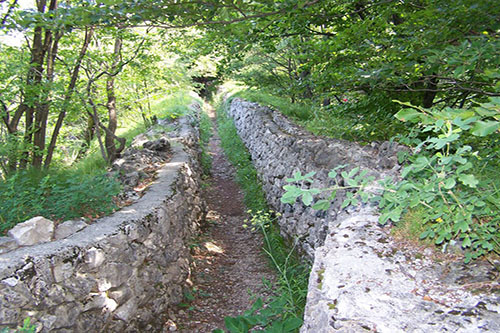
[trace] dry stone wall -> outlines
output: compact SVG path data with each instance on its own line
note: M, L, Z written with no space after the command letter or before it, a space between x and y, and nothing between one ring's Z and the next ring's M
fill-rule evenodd
M198 131L194 117L185 117L175 124L168 124L177 130L170 132L172 158L158 171L156 179L145 194L134 203L107 217L102 218L90 225L66 238L32 246L26 246L0 255L0 328L19 326L27 316L37 327L38 332L147 332L160 331L168 307L182 299L182 289L189 275L190 255L187 245L203 216L205 207L200 196L200 168L198 162Z
M487 262L477 262L465 267L462 260L445 259L434 260L436 254L429 250L422 251L394 243L389 230L378 225L378 213L374 207L366 206L341 210L342 195L327 212L314 211L298 202L293 205L280 203L280 199L284 192L285 179L297 171L307 172L314 171L318 172L315 183L301 186L325 187L331 184L326 172L340 164L348 164L352 167L359 166L378 178L397 174L398 169L396 152L399 148L388 143L377 143L363 147L353 143L316 137L298 128L278 112L240 99L234 99L226 109L233 118L239 134L249 150L260 177L269 202L275 210L282 214L279 221L282 233L293 239L297 239L305 255L313 262L309 283L307 301L301 333L358 332L500 332L500 296L485 291L498 283L490 279L499 273Z
M298 202L293 205L280 203L280 199L284 192L283 186L287 184L286 178L291 177L294 172L299 171L306 173L312 171L316 172L314 184L302 183L303 187L314 187L325 188L334 184L334 180L328 178L328 171L336 166L347 164L350 169L358 166L370 172L367 174L381 178L390 175L394 175L399 168L396 155L397 146L388 142L378 143L363 147L355 143L314 136L293 124L280 113L254 103L235 98L228 108L229 114L233 117L238 133L248 148L255 166L259 173L268 201L274 209L282 214L279 222L283 233L288 237L301 239L300 246L309 259L314 258L314 250L323 244L328 232L328 225L326 221L335 219L340 209L344 197L343 193L338 193L337 199L329 210L325 212L319 212Z

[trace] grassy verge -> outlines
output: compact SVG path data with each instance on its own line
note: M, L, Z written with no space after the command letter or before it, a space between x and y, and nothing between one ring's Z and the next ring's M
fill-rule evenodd
M266 328L272 332L297 332L301 324L305 305L310 267L301 263L295 251L283 239L280 235L279 228L275 222L275 214L269 212L263 191L258 180L257 173L251 162L250 156L243 143L237 134L236 129L231 118L226 115L224 103L220 103L217 109L218 132L221 138L223 148L228 158L237 170L237 180L244 192L244 201L252 216L248 225L261 231L264 237L264 250L269 257L272 265L278 272L278 284L275 290L275 296L271 299L263 301L260 297L243 315L236 317L229 317L225 319L227 329L231 332L245 332L254 327Z
M304 122L310 121L314 116L316 109L309 105L298 103L290 103L289 99L269 94L260 90L250 89L242 90L234 94L233 97L239 97L249 101L258 103L261 105L266 106L278 110L289 117L293 118L295 121Z
M203 175L209 175L211 168L212 163L212 159L208 152L208 145L211 137L213 133L213 129L212 122L206 112L202 111L200 117L200 138L199 142L201 149L201 164L203 171Z

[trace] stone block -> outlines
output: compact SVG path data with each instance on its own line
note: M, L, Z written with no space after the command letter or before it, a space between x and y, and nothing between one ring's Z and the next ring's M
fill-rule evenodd
M87 227L87 223L86 223L81 219L77 219L79 220L69 220L64 222L60 224L56 227L55 232L54 238L57 240L65 238Z
M8 236L12 237L18 245L23 246L27 246L51 241L53 236L54 230L54 222L45 218L41 216L37 216L25 222L18 224L8 232Z
M0 254L4 253L9 252L19 247L19 246L15 240L11 237L0 237Z

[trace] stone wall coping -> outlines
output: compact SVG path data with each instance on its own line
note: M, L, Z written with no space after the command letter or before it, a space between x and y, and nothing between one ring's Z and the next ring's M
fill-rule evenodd
M25 259L29 257L38 260L44 260L56 255L73 255L72 250L74 247L83 248L90 246L109 236L122 232L125 228L135 220L138 220L151 213L152 209L157 209L160 203L164 201L166 197L170 197L173 193L171 186L177 177L177 173L182 166L188 161L188 155L178 143L172 146L173 154L172 158L162 169L158 170L156 179L144 195L138 201L115 212L111 215L100 218L88 226L82 231L74 234L66 238L36 245L22 247L8 253L0 254L0 280L11 275L13 270L18 269L26 264Z

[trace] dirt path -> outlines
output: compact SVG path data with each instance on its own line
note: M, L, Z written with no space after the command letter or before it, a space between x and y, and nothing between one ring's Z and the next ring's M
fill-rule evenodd
M183 332L210 332L217 328L224 329L224 317L240 315L251 306L256 295L260 296L268 293L263 286L262 279L274 280L274 273L269 266L268 261L262 251L262 238L260 233L251 231L242 227L247 217L243 203L243 195L234 179L235 170L226 158L220 145L220 138L216 132L210 141L210 153L213 159L211 177L208 181L209 186L204 190L204 195L208 205L208 211L207 220L200 236L193 249L195 268L192 273L193 290L192 295L188 295L189 301L177 308L176 312L168 314L172 320L167 323L167 329ZM209 115L215 123L215 117L213 113Z

